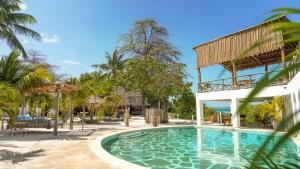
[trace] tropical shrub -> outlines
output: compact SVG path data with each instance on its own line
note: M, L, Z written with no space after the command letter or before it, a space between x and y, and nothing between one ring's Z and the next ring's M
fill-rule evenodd
M7 114L9 118L9 126L13 126L13 123L17 114L18 114L18 109L20 98L19 91L18 93L17 89L10 85L6 83L0 82L0 112L2 119L4 118L4 114ZM3 120L2 121L3 123Z

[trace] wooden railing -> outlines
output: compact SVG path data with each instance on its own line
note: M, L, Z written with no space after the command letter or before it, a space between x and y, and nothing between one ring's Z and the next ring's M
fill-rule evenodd
M198 84L198 89L199 93L215 91L233 90L236 89L244 89L251 88L255 87L258 82L264 77L267 75L269 79L273 77L279 71L271 71L273 72L261 73L240 76L236 76L236 81L235 85L233 82L233 78L227 78L216 80L204 82ZM270 85L271 86L282 85L287 84L290 78L286 77L288 78L283 78L278 80Z

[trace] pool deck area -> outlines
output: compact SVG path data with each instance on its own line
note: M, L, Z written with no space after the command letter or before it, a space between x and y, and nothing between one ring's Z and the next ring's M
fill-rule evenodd
M141 129L154 128L151 124L145 124L142 117L133 117L130 121L130 127L126 128L123 122L103 122L99 125L85 125L84 131L81 131L81 125L76 125L73 131L68 130L68 126L59 130L58 136L53 136L52 130L40 129L31 129L30 134L23 137L22 132L15 135L8 136L9 131L0 131L0 169L23 169L30 168L35 169L39 168L48 169L87 169L91 168L112 169L123 168L142 169L142 167L117 158L111 155L100 147L100 140L110 135L116 134L121 132ZM169 124L160 125L160 127L170 127L191 125L190 121L171 119ZM269 129L238 129L238 130L261 131L273 131ZM203 126L208 127L229 129L233 129L232 127L224 126ZM300 140L293 138L294 142L300 147Z
M90 148L90 144L99 137L123 131L128 131L136 129L149 128L153 128L152 124L145 124L142 117L133 117L130 121L130 127L124 127L124 122L103 122L98 125L85 125L84 131L81 131L81 125L79 124L74 126L74 130L70 131L67 126L59 130L58 136L53 136L53 131L45 129L30 129L30 134L23 137L22 132L9 136L9 131L0 131L0 169L42 169L88 169L92 168L111 169L120 168L113 165L113 162L106 160L96 155ZM166 126L189 125L190 121L170 119L170 123L165 125L161 125L161 127Z

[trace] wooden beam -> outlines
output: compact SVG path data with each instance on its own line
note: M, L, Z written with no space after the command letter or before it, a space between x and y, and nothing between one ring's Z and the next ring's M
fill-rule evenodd
M56 105L55 109L54 124L54 136L55 136L57 135L58 123L59 105L60 101L60 86L58 85L56 89Z
M282 63L281 64L282 70L286 69L286 66L285 53L284 47L282 47L281 50L281 59ZM289 75L287 73L287 75L283 77L284 82L285 81L289 79Z
M73 130L73 121L74 117L73 119L74 115L72 105L72 94L70 94L69 99L69 105L70 119L70 130Z
M259 64L263 64L259 59L254 56L251 56L251 58L252 58L258 62Z
M197 68L198 74L198 92L202 91L202 87L200 83L201 83L201 72L200 67Z
M269 76L268 65L266 63L265 67L265 71L266 79L268 80L269 79L268 76Z
M236 70L236 65L234 60L232 63L232 79L233 87L236 88L237 87L237 83Z
M198 74L198 82L201 83L201 72L200 67L197 68Z
M284 48L281 48L281 63L282 69L285 69L286 67L285 54Z

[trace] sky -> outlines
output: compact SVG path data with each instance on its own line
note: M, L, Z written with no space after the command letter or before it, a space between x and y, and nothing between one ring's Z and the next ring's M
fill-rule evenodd
M296 7L300 8L300 0L24 0L23 8L22 12L32 14L37 20L37 24L29 27L37 31L42 35L42 41L39 42L26 37L20 36L19 37L26 49L32 49L37 50L46 55L49 63L59 66L58 72L62 73L66 73L72 76L78 76L82 73L92 70L91 65L105 62L105 52L111 52L121 45L119 39L120 35L127 33L129 29L133 27L134 21L140 20L146 18L153 18L157 21L159 25L164 26L169 32L169 41L179 49L182 53L180 60L187 65L187 71L189 75L187 81L193 81L193 91L196 93L197 89L196 53L191 49L196 45L259 23L266 19L271 10L280 7ZM214 80L218 78L223 69L221 66L213 66L202 69L202 81ZM5 55L10 51L3 41L0 50L0 54ZM238 75L262 71L262 69L257 69L243 72L238 72ZM229 73L226 72L222 77L230 77Z

